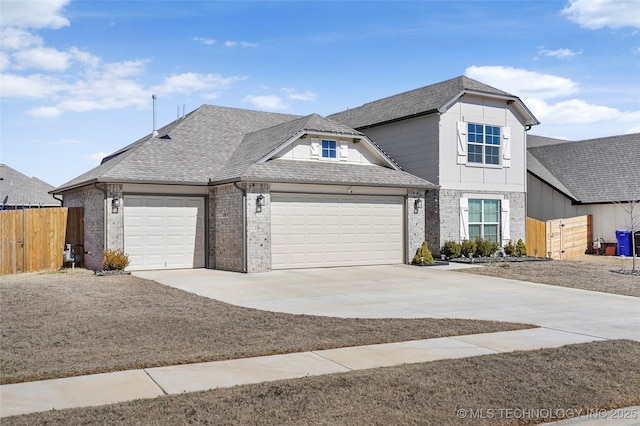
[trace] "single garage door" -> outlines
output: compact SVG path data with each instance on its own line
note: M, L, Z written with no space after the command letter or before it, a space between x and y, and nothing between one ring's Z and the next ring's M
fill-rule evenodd
M130 259L129 270L197 268L205 266L204 221L204 197L156 196L146 196L124 195L124 248Z
M305 194L296 195L284 194L272 194L271 200L272 230L272 269L278 269L403 263L403 197L343 196L328 196Z

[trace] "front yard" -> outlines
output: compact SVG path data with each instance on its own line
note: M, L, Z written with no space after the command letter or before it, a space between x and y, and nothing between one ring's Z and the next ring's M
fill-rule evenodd
M526 325L488 321L445 319L347 319L276 313L238 307L188 293L133 276L94 276L90 271L67 270L54 273L32 273L0 277L0 303L2 339L0 345L1 383L10 383L146 367L210 361L350 346L530 328Z
M640 342L615 340L529 351L432 362L251 385L95 407L48 412L0 419L0 425L139 424L250 424L281 425L285 424L358 425L380 424L515 425L535 424L607 409L640 405ZM2 316L0 351L2 383L9 383L162 365L217 360L356 345L528 328L523 324L450 319L346 319L272 313L228 305L132 276L97 277L87 271L80 270L51 273L0 276L0 312ZM635 296L639 296L639 278L610 273L611 265L600 266L582 262L531 262L471 269L464 271ZM628 411L629 418L640 420L640 412Z

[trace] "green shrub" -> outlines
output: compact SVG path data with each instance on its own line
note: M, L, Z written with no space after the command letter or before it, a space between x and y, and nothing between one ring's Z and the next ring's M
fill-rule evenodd
M527 255L527 251L526 246L522 239L519 239L516 244L515 251L516 249L516 254L519 256L525 256Z
M476 244L470 240L464 239L461 244L461 255L466 256L464 257L469 257L475 254L476 250Z
M122 270L126 268L129 264L129 260L128 255L121 249L116 250L108 249L104 251L104 257L102 263L103 267L107 270Z
M487 257L491 255L492 244L491 241L482 239L483 238L478 237L475 241L476 249L475 254L479 257Z
M434 260L431 252L428 247L427 241L424 241L419 249L417 250L412 263L415 264L433 264Z
M505 254L508 256L512 256L514 255L516 251L516 247L515 246L511 240L509 240L509 241L504 247Z
M455 241L451 240L445 242L441 249L441 254L444 254L448 258L456 258L460 257L461 253L461 245Z

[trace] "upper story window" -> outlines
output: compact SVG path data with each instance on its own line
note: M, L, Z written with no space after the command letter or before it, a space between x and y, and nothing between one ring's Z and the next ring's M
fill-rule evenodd
M472 123L468 123L467 136L468 145L467 158L469 163L485 164L490 165L500 165L500 127Z
M334 140L322 140L322 158L326 158L333 159L337 158L337 142Z

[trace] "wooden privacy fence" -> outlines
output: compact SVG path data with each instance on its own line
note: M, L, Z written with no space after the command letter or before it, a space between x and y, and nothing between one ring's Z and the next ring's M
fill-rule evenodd
M527 254L533 256L536 249L539 257L548 257L558 260L567 260L584 254L589 251L592 243L592 219L591 215L585 215L576 217L552 220L545 222L538 221L531 218L527 218L526 242L527 246Z
M83 218L84 214L82 208L62 208L49 208L0 211L0 275L62 268L63 264L65 244L83 245Z
M547 257L546 242L546 223L532 218L526 217L526 240L527 254L528 256L543 257Z

